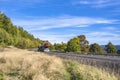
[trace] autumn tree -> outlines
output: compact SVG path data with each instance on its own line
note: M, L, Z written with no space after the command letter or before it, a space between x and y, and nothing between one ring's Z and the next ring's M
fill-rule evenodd
M109 53L116 54L117 52L117 51L115 47L110 41L106 46L106 50L108 54Z

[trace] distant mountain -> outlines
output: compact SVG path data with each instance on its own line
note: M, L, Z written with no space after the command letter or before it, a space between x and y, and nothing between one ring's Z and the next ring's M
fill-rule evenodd
M116 49L119 50L120 50L120 45L115 45Z

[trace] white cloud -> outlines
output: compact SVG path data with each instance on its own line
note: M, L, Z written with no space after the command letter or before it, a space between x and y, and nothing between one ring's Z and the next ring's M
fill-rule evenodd
M54 17L54 18L52 17L39 19L33 20L34 19L26 20L19 20L13 19L13 23L16 25L23 26L25 29L30 30L44 30L56 28L60 28L71 27L88 27L92 25L99 24L114 24L118 21L116 20L112 20L101 18L96 18L82 17L78 17L72 16L66 17L60 16L62 17Z
M110 41L114 43L115 44L120 44L119 42L120 40L120 35L118 34L113 33L115 32L106 32L108 31L105 32L101 31L103 32L99 31L97 32L90 32L86 34L85 34L90 42L91 43L97 43L102 44L106 44Z
M113 30L117 30L117 28L113 27L104 27L103 30L108 30L112 31Z
M58 33L60 34L57 34L53 32L52 33L50 32L35 32L31 33L35 35L34 36L39 38L43 40L47 40L54 44L55 43L59 43L63 42L67 43L67 41L71 38L75 37L77 35L73 34L63 34L65 35Z
M102 31L92 32L89 31L85 33L84 34L89 42L91 43L89 44L95 43L99 43L97 44L103 45L104 43L104 45L108 43L110 41L114 44L120 44L119 42L120 40L120 35L118 34L116 34L112 32L110 33L111 32L106 32ZM57 43L66 42L70 40L72 38L78 36L78 35L73 33L69 34L67 33L63 35L61 34L52 33L46 32L48 33L43 32L45 33L39 32L38 33L36 32L32 33L37 37L38 37L43 40L47 40L51 42L52 43Z
M84 0L82 1L77 1L81 4L93 4L97 5L98 3L98 5L107 3L108 2L110 1L108 0L95 0L91 1L85 0L87 1Z
M86 34L86 35L94 37L119 37L119 35L111 32L106 32L108 31L104 32L98 31L100 32L96 31L98 32L93 32Z
M118 7L120 5L120 1L118 0L79 0L73 3L75 4L79 4L88 5L92 7L96 7L101 8L106 7L113 6L117 5Z
M114 33L115 32L111 33L106 31L105 33L104 31L106 30L104 29L109 30L115 29L112 27L108 27L103 29L102 28L103 32L101 31L96 32L92 31L92 33L90 30L82 31L82 28L81 30L77 30L77 32L73 30L74 27L91 27L91 25L102 24L115 24L119 21L115 20L113 20L101 18L96 18L84 17L70 16L64 17L66 16L61 16L59 17L52 17L37 19L39 18L32 20L34 19L24 20L19 20L13 19L13 23L20 26L23 26L26 30L31 32L34 36L39 38L43 40L48 40L53 43L59 43L63 41L63 42L67 42L70 39L76 36L80 35L80 33L81 33L87 36L87 37L91 44L92 43L96 43L94 42L101 44L105 44L109 41L114 41L118 42L120 40L120 36ZM53 29L55 28L68 28L68 32L67 30L66 33L60 32L62 31L57 32L52 30ZM49 31L51 31L49 33L48 30ZM89 29L91 28L87 28ZM52 29L50 30L48 29ZM71 32L70 30L71 28ZM51 32L53 32L51 33L50 33Z

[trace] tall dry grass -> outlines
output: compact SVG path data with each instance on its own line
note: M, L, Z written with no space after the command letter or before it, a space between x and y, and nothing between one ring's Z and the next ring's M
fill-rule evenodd
M53 57L45 55L44 53L39 53L25 50L15 49L8 49L4 52L0 53L0 74L4 75L3 76L3 79L6 80L58 80L56 79L61 80L66 76L66 73L65 68L62 62L63 61L58 58L57 59L54 55Z
M49 56L43 53L30 51L18 49L16 48L6 48L4 52L0 52L0 80L119 80L115 76L106 72L93 67L80 64L76 63L76 62L65 60L60 59L60 58L53 56Z
M69 73L70 73L72 78L70 79L73 80L119 80L118 77L117 77L113 74L111 72L111 74L105 71L92 66L85 65L81 64L78 63L73 61L67 61L69 60L65 61L65 64L67 68Z

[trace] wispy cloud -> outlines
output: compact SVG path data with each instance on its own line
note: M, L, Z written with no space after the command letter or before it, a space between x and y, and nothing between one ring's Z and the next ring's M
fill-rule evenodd
M118 28L110 26L111 27L105 27L101 29L106 30L114 31L112 30L118 30Z
M78 0L72 3L75 4L79 4L88 5L92 7L95 7L98 8L96 7L100 8L112 6L119 6L120 5L120 1L118 0Z
M115 35L119 35L120 31L120 29L117 27L109 26L111 27L103 27L102 30L105 31L114 33L114 35L117 34ZM120 36L116 36L119 37L120 37Z
M100 32L96 31L98 32L92 32L86 35L89 35L87 36L98 37L102 37L100 36L105 37L119 37L119 35L111 32L106 32L100 31L102 32L98 31Z
M84 17L72 16L60 16L58 17L50 17L38 19L39 18L35 19L23 20L18 20L14 19L12 20L15 25L16 23L16 25L24 27L24 29L25 29L32 33L34 36L39 38L43 40L48 40L53 43L59 43L63 41L63 42L67 42L70 39L81 34L83 34L87 36L87 37L91 44L92 43L98 42L100 44L105 44L109 41L114 41L118 42L119 39L120 41L119 35L114 33L115 32L111 33L107 30L113 30L117 28L111 27L107 27L101 28L102 31L98 31L100 30L96 31L98 32L87 30L87 27L89 27L88 29L92 28L92 25L101 25L106 24L104 25L114 24L118 23L118 20L109 19L101 18ZM59 31L59 32L54 31L52 30L56 29L59 28L67 28L65 35L64 33ZM76 30L79 27L84 27L84 31L83 29L78 29L76 32ZM52 33L48 32L51 31ZM73 28L77 28L75 29ZM100 43L101 42L103 43Z
M65 17L62 16L58 17L53 17L55 18L51 17L47 18L43 19L45 18L34 20L30 19L32 20L19 20L13 19L13 23L17 25L22 26L26 29L29 30L44 30L56 28L61 28L70 27L74 28L75 27L88 27L92 25L101 24L113 24L117 23L117 20L113 20L101 18L97 18L83 17L79 17L73 16Z
M105 31L107 32L101 31L96 31L90 32L92 31L88 31L85 33L84 34L89 42L91 43L89 44L95 43L99 43L97 44L103 45L104 43L104 45L108 43L110 41L114 43L112 44L120 44L118 43L120 39L120 35L118 34L113 33L115 32L109 32ZM72 34L67 33L63 35L64 34L57 34L53 32L54 33L46 32L48 33L42 32L34 32L31 34L34 34L36 38L37 37L38 37L43 40L48 40L52 43L57 43L66 42L67 44L67 40L68 41L72 38L78 36L77 34L71 33ZM79 35L81 35L80 33Z
M68 43L66 42L71 38L72 38L76 36L76 34L71 34L73 33L69 34L67 33L63 35L62 33L56 34L58 33L52 32L33 32L31 33L35 35L34 36L43 40L47 40L54 44L55 43L59 43L64 42Z
M96 42L100 44L107 44L109 41L113 42L114 44L118 44L118 43L120 39L120 35L118 34L113 33L115 32L106 32L108 31L104 32L102 31L99 31L95 32L90 32L86 34L87 37L90 42L91 43L95 43ZM102 42L103 43L101 43L101 42Z

